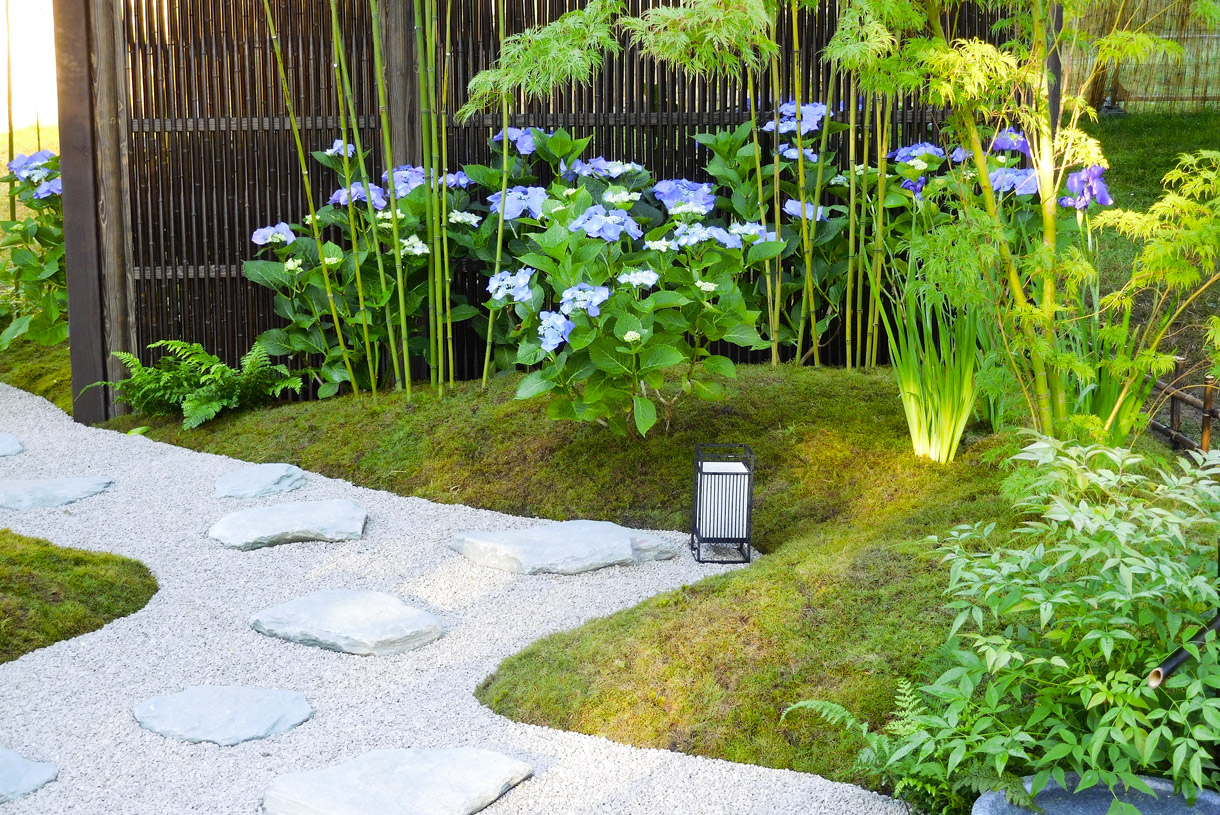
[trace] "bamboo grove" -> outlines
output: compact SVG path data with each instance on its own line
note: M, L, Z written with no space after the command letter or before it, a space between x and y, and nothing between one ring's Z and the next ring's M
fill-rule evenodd
M407 146L393 143L379 0L369 0L382 143L363 145L338 0L329 0L339 132L332 148L310 153L302 143L283 57L275 50L307 195L307 240L289 252L298 235L285 223L259 231L280 259L248 262L246 276L277 291L277 311L292 324L260 337L274 354L313 354L320 394L412 388L412 360L423 358L432 387L442 393L455 379L455 324L468 319L486 341L482 380L498 370L525 370L522 398L550 394L554 417L587 420L641 436L685 394L719 399L718 377L733 375L718 342L763 352L770 364L821 364L829 342L841 344L847 368L892 363L918 454L951 461L969 417L976 411L996 426L1014 415L1039 431L1123 441L1140 428L1140 411L1149 397L1143 378L1168 364L1162 344L1173 323L1214 280L1208 179L1214 179L1217 156L1204 153L1168 183L1166 200L1188 205L1181 215L1110 212L1100 145L1080 128L1091 86L1114 65L1174 52L1176 45L1148 34L1139 14L1112 14L1129 25L1089 37L1071 25L1108 2L1029 0L981 8L1000 20L992 41L958 36L952 25L963 9L937 0L844 0L835 7L835 33L816 54L802 44L801 16L819 11L813 0L683 0L630 15L623 0L593 0L545 25L510 34L506 0L493 0L499 58L452 100L453 2L411 0L419 120ZM509 127L514 114L588 83L624 45L693 79L740 88L746 101L740 128L694 136L709 152L708 181L656 180L626 156L586 160L583 134ZM1110 292L1098 285L1093 231L1116 228L1146 242L1129 280ZM499 117L489 165L468 165L449 153L450 127L478 113ZM917 103L944 111L941 127L913 144L899 144L899 117ZM490 301L474 304L454 294L454 266L474 261L489 278ZM311 159L336 173L344 186L321 208L310 191ZM1052 67L1061 48L1092 55L1087 68L1060 77ZM1220 18L1210 0L1194 0L1191 11L1205 19ZM408 148L421 159L419 166L397 165ZM713 211L731 230L701 223ZM275 42L272 0L263 3Z

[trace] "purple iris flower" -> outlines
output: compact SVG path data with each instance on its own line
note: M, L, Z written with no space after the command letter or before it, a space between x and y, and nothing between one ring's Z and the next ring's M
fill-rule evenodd
M688 204L700 208L704 214L711 212L715 206L716 199L711 183L698 183L683 179L670 179L657 182L653 189L654 196L665 205L668 211L680 204Z
M989 174L992 187L997 192L1011 192L1017 195L1032 195L1038 193L1038 180L1034 169L1019 169L1004 167L1000 167Z
M600 307L610 296L610 291L608 287L602 286L595 287L583 282L565 290L561 296L560 310L565 315L569 315L574 311L586 311L592 318L600 315Z
M36 188L33 196L35 199L42 200L54 196L58 196L62 195L62 179L57 177L43 182Z
M1074 195L1061 197L1059 201L1061 206L1085 210L1094 201L1103 206L1109 206L1114 203L1103 176L1106 169L1100 165L1094 165L1072 174L1067 177L1066 186Z
M517 186L508 190L505 200L504 215L505 219L512 220L520 217L528 210L532 218L540 219L542 215L542 207L547 197L546 188L536 187ZM487 198L491 212L498 213L500 209L501 192L496 192Z
M608 242L618 242L625 231L633 240L643 237L643 231L637 222L625 212L618 210L609 213L603 205L592 205L573 222L568 229L575 231L583 229L588 236L602 239Z
M384 190L376 185L369 185L367 191L363 182L355 182L348 188L341 188L335 191L329 200L330 205L346 206L354 202L366 202L371 203L374 209L379 211L384 209L389 205Z
M252 236L252 242L257 245L262 246L270 244L290 244L297 238L287 223L281 222L273 226L264 227L256 230Z
M945 151L938 146L927 142L921 142L899 148L899 149L889 155L898 163L908 163L917 158L929 155L941 159L945 158Z
M824 208L820 206L815 206L810 202L806 202L804 206L804 214L805 220L818 220L827 221L828 219L824 213ZM783 211L794 218L802 218L802 205L800 201L796 199L790 199L784 204Z
M19 154L8 164L8 168L20 181L27 181L31 180L40 181L50 172L43 167L55 155L50 150L42 150L31 155Z
M540 311L541 324L538 329L538 333L542 348L548 352L553 352L568 340L571 331L575 328L575 324L559 312Z
M1028 156L1030 155L1030 145L1025 135L1019 130L1009 127L997 133L991 147L992 150L1014 150Z
M901 187L912 192L916 201L923 201L922 191L927 182L926 176L920 176L917 180L913 181L909 179L904 179L901 183Z

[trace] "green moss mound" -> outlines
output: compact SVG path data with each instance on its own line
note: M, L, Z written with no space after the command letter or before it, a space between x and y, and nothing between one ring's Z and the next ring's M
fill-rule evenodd
M32 393L50 401L68 414L72 414L72 397L71 372L68 343L47 347L19 338L5 351L0 353L0 382Z
M145 606L157 589L157 584L147 567L137 561L115 555L56 546L48 541L26 537L7 530L0 530L0 663L11 661L33 650L96 630L114 619L131 614Z

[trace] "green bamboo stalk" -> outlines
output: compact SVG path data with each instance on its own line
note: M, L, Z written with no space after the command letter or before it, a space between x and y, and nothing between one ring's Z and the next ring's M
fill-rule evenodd
M432 272L435 297L435 341L436 349L434 369L435 383L438 393L443 395L445 383L446 362L445 357L445 334L446 314L444 297L445 287L443 263L443 251L440 245L440 213L442 206L439 199L444 196L444 175L445 169L440 161L439 150L440 137L438 132L439 106L436 73L436 48L438 34L437 0L428 0L427 37L429 46L426 57L427 81L427 91L431 114L424 122L429 132L430 155L429 198L429 261Z
M878 334L877 330L881 305L881 291L884 256L886 175L888 167L887 157L891 125L891 117L894 100L889 94L882 93L879 97L876 113L878 131L876 139L878 177L875 207L875 224L872 248L872 267L870 277L873 290L870 305L868 362L870 367L876 367L878 355Z
M774 212L774 220L777 226L777 234L781 227L782 219L780 158L778 151L774 152L772 169L773 179L772 193ZM774 287L775 295L770 304L770 319L775 325L779 324L782 307L782 259L776 258ZM773 56L771 62L771 71L775 134L778 139L779 133L781 100L774 95L780 93L781 86L778 57ZM778 29L778 21L773 32Z
M757 126L756 98L754 92L755 75L752 69L747 72L747 95L750 112L751 129L755 154L755 165L757 180L760 221L765 235L767 229L767 205L764 188L760 141ZM773 319L772 302L775 296L771 274L772 260L766 260L764 267L764 276L768 309L768 324L772 367L779 365L779 327ZM777 257L774 264L779 265L781 261ZM777 235L779 227L777 222Z
M426 56L431 46L427 36L427 22L421 0L413 0L413 9L415 29L417 69L422 59L425 67L417 70L417 86L421 112L420 136L425 183L432 183L431 173L435 163L432 156L429 122L432 115L431 101L428 95ZM427 312L430 382L437 385L436 357L437 343L435 328L437 296L430 252L428 272L428 303ZM428 232L428 246L432 246L433 211L434 205L432 190L425 198L425 221Z
M805 162L802 128L803 118L803 83L800 54L801 54L797 0L792 0L790 18L793 49L792 70L796 120L795 141L797 152L798 178L798 195L800 203L800 226L802 253L805 269L805 284L803 288L801 316L798 327L796 361L801 361L804 338L805 315L811 306L812 262L812 251L807 206ZM815 365L819 362L815 339Z
M508 136L509 114L509 99L504 95L501 106L502 116L502 165L500 199L495 262L493 274L499 274L503 258L505 215L505 200L507 193L509 177L509 140ZM490 308L489 312L486 347L482 379L482 388L486 390L489 376L493 347L493 328L498 309ZM500 0L498 7L498 22L499 46L502 54L506 36L506 17L505 0Z
M347 147L348 133L347 103L352 102L350 85L347 81L346 60L337 10L336 0L329 0L332 25L332 37L333 69L339 106L339 130L343 147L341 151L344 182L348 189L347 215L353 250L353 269L360 312L360 320L372 395L377 397L377 375L368 322L368 317L359 260L359 249L355 203L350 193L353 180ZM367 204L376 230L375 210L367 192L369 182L359 139L358 127L354 119L352 129L355 133L353 142L359 159L362 182L365 186ZM377 256L380 261L379 250Z
M391 247L395 268L396 292L399 304L399 315L404 366L400 363L390 304L386 306L389 341L396 388L401 389L405 386L408 402L411 396L411 387L407 339L408 331L405 298L405 277L401 249L400 222L394 178L394 158L389 113L388 91L386 85L380 23L379 0L369 0L372 31L374 65L378 96L379 114L381 122L383 160L389 176L387 194L392 215L391 226ZM379 262L378 268L384 290L386 283L383 265Z
M445 293L447 340L449 359L449 374L451 387L455 385L456 358L452 312L452 276L448 224L448 194L443 185L442 199L441 223L443 251L443 266L445 273ZM442 120L441 159L442 167L448 172L448 160L449 88L451 76L452 18L452 0L446 0L445 45L441 84L441 116Z
M309 225L319 252L319 260L323 274L324 286L342 358L355 394L359 396L360 390L355 378L350 357L343 336L334 296L329 267L316 217L316 208L311 186L307 155L301 138L299 124L291 98L291 89L289 84L272 12L270 0L263 0L263 3L290 125L294 138L309 214Z
M801 332L803 333L805 316L810 320L811 352L815 367L820 366L820 337L818 332L815 293L811 271L812 267L812 246L811 242L804 247L806 254L805 260L807 271L802 309ZM825 104L826 111L820 136L817 173L813 197L815 212L815 231L817 221L816 212L820 204L825 177L825 157L829 142L829 119L835 100L834 92L836 79L836 72L833 64L829 73ZM800 355L801 342L798 338L798 359L803 363L807 355ZM802 156L804 149L798 146Z
M847 281L845 296L845 323L846 367L851 370L854 366L853 303L853 291L855 286L856 246L855 242L857 225L856 214L856 204L857 186L855 170L856 159L857 98L856 79L854 72L849 78L849 97L850 101L848 139L849 222Z
M864 356L866 333L863 309L865 290L865 276L867 268L868 205L867 185L866 184L858 203L860 208L858 261L859 285L856 294L856 332L857 336L856 357L856 367L865 367ZM865 95L864 126L860 157L864 158L866 164L874 134L872 128L873 94L869 93Z

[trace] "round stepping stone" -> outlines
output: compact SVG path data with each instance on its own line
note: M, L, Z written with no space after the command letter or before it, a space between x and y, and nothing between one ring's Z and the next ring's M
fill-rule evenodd
M26 759L10 749L0 746L0 804L6 803L36 791L57 777L58 771L56 765L50 762L39 762Z
M305 472L298 467L282 463L267 463L250 466L221 476L215 483L215 497L248 499L286 493L297 489L305 484Z
M222 746L229 746L289 731L311 718L313 710L302 694L294 691L248 687L203 685L189 688L178 693L150 698L133 708L133 714L143 728L167 737L190 743L212 742Z
M413 748L373 751L332 767L280 776L266 790L263 803L265 815L470 815L485 808L533 773L531 765L490 750L475 748Z
M19 440L12 434L5 432L0 432L0 457L7 457L17 455L24 449Z
M307 541L342 541L362 538L367 514L359 505L345 498L326 501L305 502L247 509L227 515L213 525L207 534L226 547L242 550L248 550L288 543Z
M395 596L381 592L337 589L319 591L258 612L251 620L251 626L260 633L303 644L356 655L386 656L417 649L440 637L443 632L441 621L430 613L411 607Z
M611 566L633 565L647 561L669 559L677 555L681 545L608 522L578 520L553 523L531 528L489 531L470 531L458 533L448 546L480 565L523 574L552 573L570 575Z
M10 480L0 481L0 507L16 510L25 510L39 508L52 508L65 505L102 492L113 483L113 479L101 477L20 480Z

